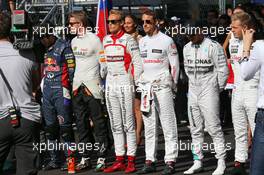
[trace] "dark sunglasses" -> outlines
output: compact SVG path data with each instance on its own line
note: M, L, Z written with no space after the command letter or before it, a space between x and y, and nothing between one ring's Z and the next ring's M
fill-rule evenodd
M114 24L114 25L121 22L121 20L107 20L107 24Z
M144 23L148 24L152 24L151 20L142 20L143 25Z

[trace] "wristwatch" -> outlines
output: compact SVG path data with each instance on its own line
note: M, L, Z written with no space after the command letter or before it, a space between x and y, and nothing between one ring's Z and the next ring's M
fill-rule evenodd
M247 62L249 60L248 57L249 56L246 56L244 57L238 61L240 65L242 62Z

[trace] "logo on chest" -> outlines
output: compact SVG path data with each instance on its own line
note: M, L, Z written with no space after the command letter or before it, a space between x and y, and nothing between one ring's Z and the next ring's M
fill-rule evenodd
M57 63L58 62L54 59L49 57L50 58L46 58L44 63L47 65L56 65Z
M141 59L142 58L147 58L147 50L144 50L140 52Z
M239 53L238 52L239 45L232 45L231 48L230 53L231 51L231 54Z
M187 60L188 64L194 64L192 63L203 65L207 65L210 64L208 65L212 64L212 62L209 58L209 60L205 59L199 59L193 60L189 59Z
M118 45L116 46L110 46L105 48L105 53L107 60L107 62L117 62L122 61L124 60L125 52L124 48L122 46L118 46Z
M57 63L56 59L54 59L49 57L47 58L46 58L44 62L45 66L45 71L52 72L56 72L60 71L60 66L57 65Z
M162 54L162 50L158 49L152 49L152 53L155 53Z

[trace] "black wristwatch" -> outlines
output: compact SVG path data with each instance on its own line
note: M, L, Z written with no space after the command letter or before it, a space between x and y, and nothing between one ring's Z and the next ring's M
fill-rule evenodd
M248 57L249 56L246 56L244 57L238 61L240 65L242 62L247 62L249 60Z

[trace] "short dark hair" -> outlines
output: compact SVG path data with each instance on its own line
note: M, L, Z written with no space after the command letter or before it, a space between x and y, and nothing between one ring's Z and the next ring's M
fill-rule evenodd
M143 12L142 17L143 15L152 16L154 21L156 21L157 17L155 12L151 10L147 10Z
M55 27L54 23L50 22L52 21L47 21L47 22L43 24L40 26L40 30L45 29L45 32L47 32L39 37L41 38L52 36L55 36Z
M127 18L131 18L135 24L137 27L138 25L138 20L136 16L132 14L128 14L124 17Z
M214 13L215 18L218 18L219 17L219 13L218 10L214 9L210 9L207 14L212 13Z
M0 12L0 39L8 38L10 34L11 28L11 18L10 14L9 14L5 12Z
M231 23L231 18L226 14L224 14L220 16L218 20L218 21L222 19L223 20L225 20L228 25Z

